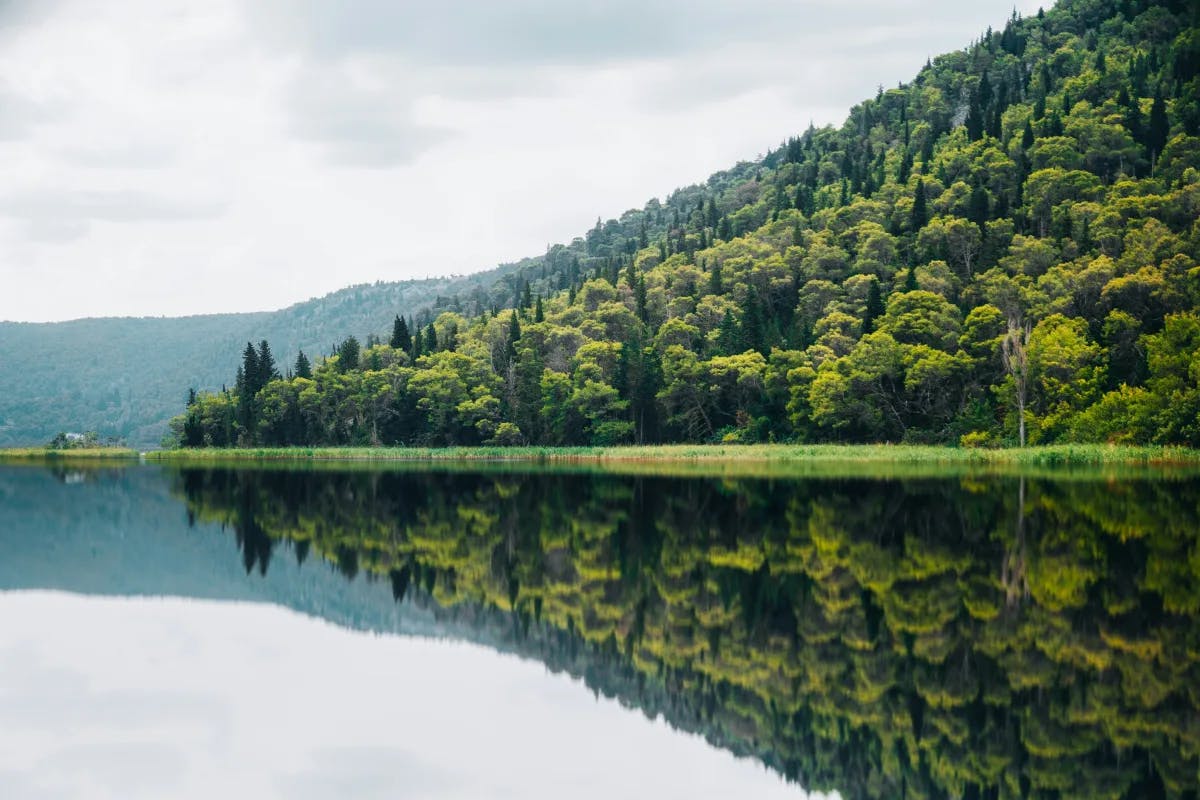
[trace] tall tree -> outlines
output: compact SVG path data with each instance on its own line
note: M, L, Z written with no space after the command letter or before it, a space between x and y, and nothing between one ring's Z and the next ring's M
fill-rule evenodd
M1029 368L1028 349L1031 333L1031 326L1027 323L1022 324L1016 318L1010 318L1006 333L1001 342L1001 352L1004 365L1012 382L1012 389L1017 413L1019 446L1024 447L1026 443L1026 409L1028 397Z
M396 315L393 324L393 330L390 342L391 347L407 353L412 348L412 338L406 320L399 315Z
M298 354L294 367L294 374L296 378L312 379L311 365L309 359L301 349Z

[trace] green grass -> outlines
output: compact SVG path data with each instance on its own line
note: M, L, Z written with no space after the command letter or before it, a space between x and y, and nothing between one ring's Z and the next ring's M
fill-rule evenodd
M389 448L379 447L182 449L147 452L146 459L158 461L265 460L504 461L565 462L690 461L835 462L983 464L1019 464L1049 466L1079 464L1200 464L1200 450L1172 447L1144 447L1093 445L1065 445L1002 449L977 449L931 446L891 445L665 445L609 447L506 447Z
M42 447L30 447L28 448L0 448L0 462L19 461L60 461L135 460L139 458L139 451L121 447L105 447L66 449L61 450Z
M904 445L672 445L660 446L541 448L266 448L175 450L146 453L146 461L182 465L319 469L376 468L389 465L407 470L538 471L595 472L668 476L755 477L931 477L964 474L1048 475L1090 478L1135 473L1200 474L1200 451L1180 448L1148 448L1075 445L996 450Z

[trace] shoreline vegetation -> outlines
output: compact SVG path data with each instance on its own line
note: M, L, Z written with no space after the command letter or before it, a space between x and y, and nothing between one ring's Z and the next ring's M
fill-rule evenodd
M333 467L362 468L383 465L413 469L559 469L642 475L756 477L875 476L937 476L963 472L1032 476L1049 471L1086 471L1090 474L1150 470L1156 473L1200 470L1200 451L1174 447L1147 447L1088 445L1061 445L991 450L915 445L774 445L677 445L597 447L247 447L243 449L160 450L143 454L146 462L181 465L211 465L215 467L268 467L272 465L301 465L312 468Z
M47 447L30 447L0 448L0 463L11 461L42 460L64 461L79 460L87 461L104 460L126 460L139 458L141 454L135 449L124 447L108 447L102 446L91 448L76 448L62 449Z
M995 449L913 445L686 445L579 447L446 447L442 448L358 447L214 448L161 450L143 454L148 461L185 463L219 461L475 461L565 463L694 462L714 463L747 462L786 463L960 464L977 465L1034 465L1039 466L1121 464L1126 465L1200 465L1200 450L1177 447L1148 447L1093 445L1059 445L1039 447Z
M1002 449L963 448L916 445L800 445L796 444L722 445L690 445L591 447L454 447L432 448L384 447L321 447L173 449L143 452L120 448L60 452L41 448L0 449L0 464L21 465L125 466L146 463L167 467L241 470L444 471L533 473L540 472L582 472L643 477L781 479L828 478L935 478L956 476L1075 479L1110 479L1115 477L1164 476L1184 477L1200 474L1200 450L1177 447L1143 447L1104 445L1060 445Z
M1116 478L1182 478L1200 474L1200 450L1170 447L1085 446L1069 445L993 450L907 445L711 445L588 447L302 448L178 449L145 453L145 461L166 466L247 470L358 471L378 470L537 473L578 473L645 478L797 480L836 479L1052 478L1056 480L1110 480Z

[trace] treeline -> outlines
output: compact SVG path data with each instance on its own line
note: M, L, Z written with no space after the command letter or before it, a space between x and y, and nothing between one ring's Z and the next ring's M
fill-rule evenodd
M1200 30L1192 2L1065 2L1030 19L1016 16L972 45L929 62L916 78L855 107L842 128L811 129L767 155L603 224L510 274L497 290L511 307L448 297L450 309L427 321L397 317L391 336L346 339L313 364L303 354L279 377L266 343L247 347L240 379L226 392L199 394L172 426L171 442L188 446L282 445L599 444L686 441L913 441L984 445L1073 441L1200 444Z
M484 619L475 609L499 609L546 650L526 652L553 667L566 664L590 686L740 754L753 756L811 791L836 791L844 798L1194 799L1200 786L1200 698L1197 481L973 480L682 480L583 475L227 470L184 470L176 485L193 518L234 530L246 570L268 571L273 558L324 557L350 579L389 582L395 596L462 610L461 620Z

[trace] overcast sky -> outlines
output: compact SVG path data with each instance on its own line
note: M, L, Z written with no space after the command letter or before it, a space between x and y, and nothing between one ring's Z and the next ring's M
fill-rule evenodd
M579 681L549 673L543 664L460 643L351 632L274 606L157 598L109 598L42 592L0 592L0 797L117 800L209 798L403 800L558 800L603 800L616 797L704 800L747 797L762 800L827 800L784 781L754 760L740 758L611 699L597 698Z
M471 272L544 251L548 243L571 240L594 223L763 152L810 124L841 123L851 104L914 75L927 57L964 46L990 24L1000 28L1014 7L1012 0L587 0L442 0L438 2L287 0L0 0L0 319L39 321L110 315L165 315L273 309L355 283ZM1047 2L1016 0L1017 11L1028 14Z

